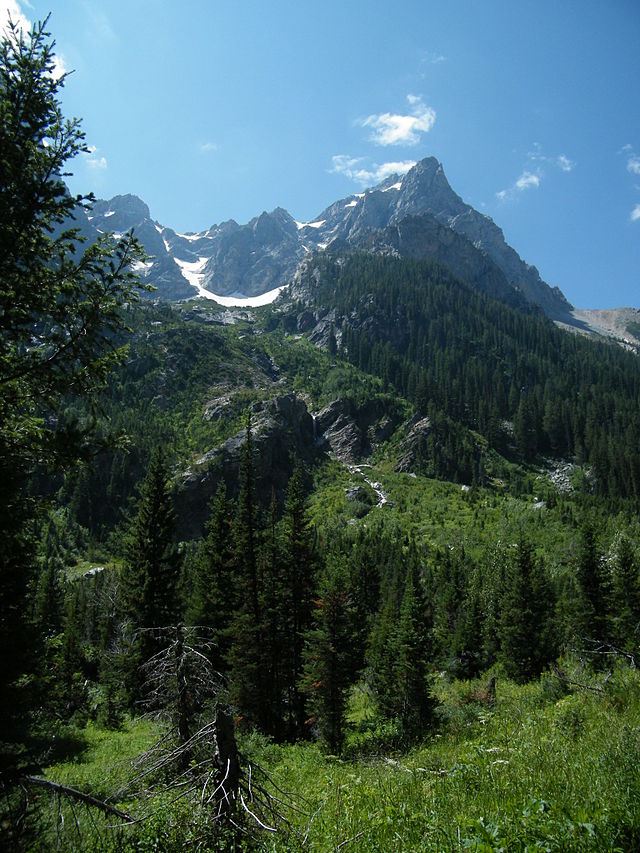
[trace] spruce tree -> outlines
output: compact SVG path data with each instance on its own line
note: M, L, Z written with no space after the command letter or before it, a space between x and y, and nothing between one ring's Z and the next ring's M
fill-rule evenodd
M258 511L255 495L255 480L254 451L251 418L250 412L247 416L245 444L243 450L240 469L240 487L235 522L233 526L234 548L234 571L239 594L239 606L235 613L231 627L233 639L229 653L230 687L230 698L238 714L250 724L263 726L266 716L264 683L267 676L264 664L262 637L262 616L260 602L261 593L258 571Z
M402 736L406 743L421 737L432 721L435 704L428 681L429 670L432 662L432 648L428 610L417 566L415 561L407 573L404 592L397 625L392 637L393 661L393 671L396 683L396 716L400 720Z
M211 504L211 516L207 524L205 538L201 543L192 565L191 594L185 613L186 625L209 628L211 644L211 663L217 671L222 673L226 667L230 644L230 625L236 605L237 591L234 586L232 528L233 508L227 499L226 487L223 480Z
M284 622L283 626L287 636L289 670L287 674L288 703L290 710L290 737L301 736L304 732L305 714L305 698L300 688L300 677L302 672L304 637L311 623L312 597L315 585L316 557L312 542L312 536L307 516L303 468L299 463L293 471L288 484L283 521L284 531L283 543L285 600Z
M306 634L306 642L304 650L304 671L301 680L301 689L308 695L307 706L331 753L339 753L343 739L343 720L347 692L353 678L353 650L352 645L354 614L351 595L349 574L343 557L329 553L320 579L317 595L314 601L313 626Z
M542 563L535 558L531 544L521 535L513 560L507 568L504 593L502 597L500 635L501 644L500 657L509 676L519 682L525 682L539 675L545 665L549 663L553 655L552 630L552 601L549 584Z
M121 609L126 622L126 633L132 645L129 654L128 668L131 685L130 698L136 698L139 694L140 682L139 667L159 649L153 631L174 623L176 618L176 591L179 572L179 557L174 543L175 519L167 472L162 451L156 451L152 457L147 475L142 485L137 513L133 521L127 538L125 560L121 575Z

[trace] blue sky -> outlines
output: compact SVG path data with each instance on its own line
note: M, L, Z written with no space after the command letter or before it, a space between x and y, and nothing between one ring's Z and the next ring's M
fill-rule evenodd
M32 22L51 12L50 28L65 68L74 70L63 91L65 114L81 117L91 153L76 161L72 188L106 198L131 191L146 200L155 219L180 231L199 231L231 217L242 223L263 211L283 206L298 220L310 220L331 202L374 183L394 168L403 169L424 156L438 157L453 188L463 199L494 219L517 252L580 308L640 306L640 3L636 0L477 0L459 0L455 3L403 0L378 5L358 0L244 2L209 0L0 0L0 15L8 5Z

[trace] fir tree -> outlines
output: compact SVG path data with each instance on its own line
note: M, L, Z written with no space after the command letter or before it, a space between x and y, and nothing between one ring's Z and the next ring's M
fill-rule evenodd
M211 504L211 515L206 528L206 536L200 545L192 567L192 590L185 614L186 624L210 629L212 664L219 673L224 671L230 647L230 625L236 605L237 591L234 586L233 569L232 519L233 509L226 497L226 488L223 480Z
M550 589L542 563L535 558L532 547L528 541L521 536L515 557L507 568L504 593L502 597L500 634L501 646L500 655L508 675L519 682L525 682L539 675L543 668L552 659L552 602Z
M343 738L343 718L347 692L353 677L353 653L352 644L354 615L348 570L342 557L330 553L321 576L317 596L314 601L313 628L307 632L304 653L304 671L301 681L302 690L308 695L308 707L330 751L335 754L340 752Z
M258 511L255 498L255 479L254 454L251 419L250 412L247 416L245 445L243 449L240 471L240 488L235 522L233 526L234 548L234 569L239 595L239 606L235 613L231 628L233 639L229 654L230 684L230 698L238 713L251 724L263 726L266 717L264 684L267 674L264 667L259 580L258 572L257 521Z
M290 710L290 733L292 737L303 735L306 717L304 697L300 688L300 678L302 671L302 656L305 633L311 625L312 597L315 584L315 567L316 561L306 509L306 497L304 487L304 476L302 467L298 463L293 472L288 485L283 522L284 528L283 544L285 600L287 610L283 614L289 652L289 671L287 675L287 684L289 695L288 703Z
M175 518L163 454L158 450L152 457L147 475L142 485L139 504L126 541L126 555L121 577L121 607L127 626L127 633L132 644L128 662L129 674L132 681L132 697L138 694L140 685L139 666L157 651L154 630L174 623L176 616L176 592L179 570L179 558L174 544Z

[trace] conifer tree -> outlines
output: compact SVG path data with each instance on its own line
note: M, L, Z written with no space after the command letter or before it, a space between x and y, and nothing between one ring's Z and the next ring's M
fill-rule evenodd
M36 575L36 502L23 485L38 467L56 468L87 455L96 438L96 418L79 419L71 417L70 399L80 396L92 403L124 351L118 348L125 325L122 306L135 300L137 283L131 264L144 256L131 234L117 241L106 236L82 250L78 231L68 226L73 213L91 203L91 198L70 195L63 181L73 157L86 149L79 121L64 119L59 96L67 76L54 74L55 59L45 20L27 33L11 23L0 36L0 505L0 647L6 652L0 655L0 730L0 772L16 767L27 753L22 749L29 721L28 710L41 651L31 618L30 586Z
M353 678L353 650L352 645L354 614L351 595L349 574L342 556L329 554L320 579L317 596L314 600L313 627L307 632L304 653L304 671L301 681L302 690L308 695L308 707L330 751L335 754L340 751L343 738L343 718L347 692Z
M212 664L217 671L222 673L226 667L230 643L230 625L236 605L237 592L234 587L233 568L232 519L233 510L227 498L225 485L223 480L211 503L211 516L207 524L205 537L194 560L191 595L185 613L186 624L210 629Z
M396 714L400 722L403 739L408 742L419 738L432 721L435 704L428 682L428 675L431 664L432 647L427 606L416 562L407 571L404 592L397 625L392 641L394 658L393 671L396 683Z
M126 633L132 645L128 655L128 667L131 684L130 694L133 699L138 695L140 685L139 666L158 650L153 630L175 623L176 615L176 593L179 570L179 557L174 543L175 517L163 453L157 450L152 457L147 475L142 485L139 504L126 541L126 555L121 577L121 608L126 621Z
M552 659L552 602L549 584L542 563L535 558L531 544L521 535L514 558L508 567L501 607L501 623L500 630L501 648L500 655L508 675L516 681L524 682L538 676L544 667Z
M287 675L288 703L290 710L290 736L299 736L303 735L306 716L305 709L305 698L300 688L300 677L302 672L304 637L311 623L312 597L315 584L316 559L307 517L303 467L297 464L288 483L283 522L284 530L283 544L285 599L286 610L284 614L289 652L289 671Z
M599 641L605 639L606 632L608 591L606 585L602 555L598 547L595 527L592 517L586 516L580 529L576 563L576 578L578 589L574 627L578 638Z
M234 615L231 629L233 638L229 654L230 684L230 698L238 713L251 724L263 726L266 716L264 683L267 676L264 665L262 638L262 616L260 604L261 593L258 572L259 551L257 542L258 516L255 495L255 480L254 451L250 411L247 416L245 444L243 450L240 469L240 487L235 522L233 526L234 548L234 569L239 597L239 606Z
M615 536L610 549L611 587L611 611L612 637L615 643L633 653L640 651L640 565L631 540L624 531L620 531Z

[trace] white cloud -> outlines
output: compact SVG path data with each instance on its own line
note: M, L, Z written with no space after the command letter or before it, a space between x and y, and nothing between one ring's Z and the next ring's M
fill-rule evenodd
M26 34L31 28L31 23L27 17L23 13L17 0L0 0L0 27L5 30L10 17L12 22Z
M540 185L543 174L539 171L533 172L525 170L514 183L511 187L500 191L496 193L496 197L502 201L512 200L518 196L518 194L528 189L535 188L537 189Z
M208 141L210 142L201 143L199 146L199 151L202 153L207 153L219 150L218 149L218 145L214 142Z
M333 155L332 160L332 167L329 171L333 173L342 174L362 186L376 184L393 174L404 174L415 165L415 161L398 161L367 165L364 158L354 158L347 155Z
M541 177L539 173L532 173L525 170L515 183L514 187L518 190L525 190L533 187L538 188L540 184Z
M627 164L627 170L631 173L636 175L640 175L640 157L632 153L631 153L628 159Z
M108 167L108 163L106 157L99 155L99 149L93 145L89 145L86 152L83 152L84 163L94 172L100 172L105 171Z
M558 168L562 171L567 173L573 171L576 164L566 154L562 153L556 156L550 156L543 153L541 144L536 142L533 146L532 150L528 152L527 157L531 163L538 163L540 162L550 164Z
M408 94L407 98L411 111L407 114L396 114L386 113L375 115L371 115L359 121L360 126L372 128L371 141L380 146L399 145L416 145L420 140L420 135L430 131L436 121L436 113L432 108L425 105L420 97Z
M567 172L571 172L575 167L575 162L570 160L565 154L560 154L556 159L556 164L562 171Z
M631 221L635 222L636 221L640 221L640 204L636 204L630 215L630 217Z
M0 0L0 32L6 32L9 19L13 22L26 38L32 27L32 23L23 12L19 3L15 0ZM56 53L53 58L53 67L52 74L53 78L57 80L61 78L64 74L68 73L68 69L62 56ZM22 4L31 8L29 3L22 0Z

